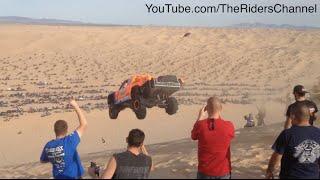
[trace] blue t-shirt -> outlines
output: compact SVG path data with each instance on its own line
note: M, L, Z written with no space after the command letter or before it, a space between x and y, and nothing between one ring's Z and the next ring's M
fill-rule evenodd
M283 155L281 160L281 164L280 179L286 179L288 178L293 179L299 179L303 178L308 179L319 179L319 171L320 143L320 129L312 126L292 126L291 128L283 131L282 132L277 139L272 148L276 153Z
M80 138L76 130L73 133L63 138L53 140L47 143L43 150L40 160L44 162L50 162L53 166L52 174L55 179L75 179L79 178L83 175L84 171L80 158L77 151L77 147L80 142Z

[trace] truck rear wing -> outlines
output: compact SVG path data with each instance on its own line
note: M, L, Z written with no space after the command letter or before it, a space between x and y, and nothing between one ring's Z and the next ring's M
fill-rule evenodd
M159 87L173 88L177 88L177 90L179 90L181 86L180 83L181 82L163 82L155 80L154 83L154 87L158 87L161 88Z
M177 77L175 76L170 75L166 76L160 76L157 78L153 79L152 83L151 81L152 92L155 94L164 94L168 96L169 96L176 92L176 91L180 90L181 86L181 85Z

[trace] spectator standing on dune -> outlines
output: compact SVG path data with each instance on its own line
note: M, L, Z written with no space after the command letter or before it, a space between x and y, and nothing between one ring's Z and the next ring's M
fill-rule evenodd
M67 135L68 131L68 126L67 122L63 120L59 120L54 124L54 128L56 139L51 141L46 144L42 152L40 159L41 163L51 163L53 167L52 173L55 179L78 179L82 177L84 173L84 170L79 156L77 150L81 138L87 127L87 121L79 106L73 99L70 103L74 108L78 116L79 121L79 125L76 130L69 135Z
M222 106L221 101L216 97L212 97L207 100L207 105L199 111L199 115L192 131L191 136L193 140L198 140L198 170L197 179L231 179L231 156L230 147L231 141L234 137L234 127L232 123L224 120L221 116ZM209 117L204 117L206 113Z
M313 125L315 120L317 119L316 114L318 111L318 109L315 103L311 101L306 99L306 93L308 93L304 87L305 86L300 85L296 85L298 86L295 86L293 92L296 102L292 104L288 107L286 115L287 119L285 125L285 129L287 129L291 127L292 121L290 114L291 114L293 109L300 104L305 104L309 109L310 114L310 118L309 121L310 125Z
M134 129L130 131L128 136L126 140L128 144L126 151L121 153L115 154L110 158L109 162L104 170L103 170L98 167L92 167L88 168L88 171L91 176L95 178L108 179L148 179L151 171L154 169L153 166L152 159L149 155L144 145L145 136L144 132L138 129Z
M251 112L249 115L245 115L244 118L246 121L246 123L244 127L246 128L249 127L254 127L255 126L254 117L253 119L253 115Z
M283 130L277 139L272 147L274 152L270 159L269 164L267 171L266 178L269 179L274 178L274 173L275 167L281 159L281 164L280 179L319 179L319 168L320 146L320 129L312 126L309 124L310 116L310 112L309 107L305 104L298 104L291 110L292 128Z

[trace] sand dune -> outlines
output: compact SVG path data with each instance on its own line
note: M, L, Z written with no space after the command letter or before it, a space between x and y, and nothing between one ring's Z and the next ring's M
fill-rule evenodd
M243 116L251 112L257 115L257 108L265 108L267 113L266 124L271 124L283 121L286 104L292 101L290 95L292 86L301 82L309 88L320 81L319 69L320 65L320 31L316 30L203 28L134 27L37 26L33 25L0 25L0 141L0 173L0 177L49 177L49 167L35 164L44 143L53 138L52 125L56 119L66 119L72 128L76 126L76 117L67 104L70 97L75 97L86 112L90 125L89 129L80 146L80 152L88 164L90 157L97 158L99 162L105 161L105 151L122 148L129 129L139 127L148 133L147 144L165 143L152 146L158 169L154 174L159 177L180 177L193 178L195 169L196 160L194 143L180 139L188 138L198 110L209 96L218 95L224 102L224 116L240 128L244 125ZM155 76L169 74L174 74L184 79L186 83L185 87L175 94L181 106L179 112L173 116L169 116L161 109L150 109L146 120L138 121L129 109L121 113L118 120L112 121L108 119L106 99L109 92L117 89L121 82L131 75L138 73L150 73ZM235 155L235 176L240 177L260 177L265 156L269 152L266 148L271 142L270 132L266 130L267 139L252 138L252 144L243 144L241 138L236 140L239 147L235 153L246 154L244 159ZM255 165L258 160L261 164L256 173L245 168ZM182 149L176 157L170 148L173 144Z
M107 108L105 101L107 92L117 89L120 83L130 75L138 73L150 73L156 76L166 74L175 74L184 79L186 83L184 89L176 94L180 103L185 105L200 104L209 96L213 94L219 95L226 102L240 104L246 104L269 101L288 102L287 94L295 84L300 83L310 87L319 81L320 76L317 72L320 66L319 55L320 39L320 32L316 30L255 29L174 28L156 27L81 27L9 25L2 25L0 31L0 61L2 65L0 69L2 73L0 88L1 96L4 100L0 102L1 111L6 118L24 112L42 112L44 116L49 115L53 112L65 112L67 108L66 101L72 96L84 101L83 108L90 110ZM191 34L184 38L186 32Z
M84 137L79 148L81 154L97 152L125 147L125 139L131 129L136 128L140 128L145 131L148 136L146 140L146 144L152 144L177 140L189 137L198 112L201 106L191 105L193 106L181 106L178 114L169 117L162 109L155 108L148 111L148 117L144 120L137 120L134 114L130 109L120 113L118 120L110 120L106 110L102 111L93 111L90 113L85 113L90 124L88 131ZM7 122L0 122L0 140L1 144L0 155L0 166L9 165L13 165L30 162L37 161L44 145L49 140L54 139L53 126L54 122L59 119L65 119L69 123L70 131L77 127L77 118L75 113L58 113L51 116L43 118L38 114L25 115ZM237 128L243 127L246 121L242 120L243 113L248 113L250 112L257 113L255 107L251 105L241 105L225 104L225 118L232 120ZM279 109L275 111L268 107L267 114L268 120L266 120L267 124L278 122L283 120L282 115L284 110L280 104L273 104L269 106L276 107ZM12 151L12 149L21 149L22 142L29 145L24 145L22 152ZM106 142L103 144L103 138Z
M271 145L276 137L280 133L282 124L269 125L271 126L244 129L237 131L236 139L232 143L232 158L233 178L247 178L249 179L264 178L265 173L268 161L272 153L271 149ZM159 178L168 179L172 178L177 179L188 179L196 177L197 165L197 144L189 139L185 139L164 143L150 145L147 147L153 156L156 170L151 174L151 178ZM20 178L24 177L29 178L47 178L51 176L50 165L42 165L38 163L27 163L22 165L10 166L0 168L1 177L6 178ZM83 156L82 159L84 166L88 167L91 161L94 161L101 165L105 164L113 153L121 151L122 150L116 150L114 151L106 151L98 153L91 153Z

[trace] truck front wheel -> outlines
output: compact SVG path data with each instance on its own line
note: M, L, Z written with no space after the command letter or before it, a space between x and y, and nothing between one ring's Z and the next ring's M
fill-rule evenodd
M117 119L118 115L120 111L117 105L115 105L114 95L116 94L113 93L109 95L108 94L108 99L109 111L109 115L110 119Z
M136 117L140 120L145 119L147 112L146 107L140 107L139 109L135 111Z
M119 112L120 112L118 108L114 106L110 106L109 109L109 115L110 119L117 119Z

